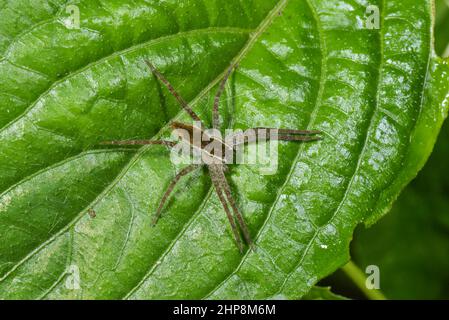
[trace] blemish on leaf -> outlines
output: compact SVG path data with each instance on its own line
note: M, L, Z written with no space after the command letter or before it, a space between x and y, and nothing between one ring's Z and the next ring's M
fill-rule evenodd
M96 211L91 208L89 208L88 211L88 213L91 218L95 218L96 216Z

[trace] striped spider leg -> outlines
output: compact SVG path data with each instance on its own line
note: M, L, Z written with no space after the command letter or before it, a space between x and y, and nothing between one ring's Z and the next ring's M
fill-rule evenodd
M201 142L201 145L195 145L192 139L185 141L192 147L201 153L203 159L205 158L210 159L204 163L188 165L177 174L170 183L161 200L152 220L152 224L155 225L160 217L163 209L167 201L181 178L206 165L216 193L223 207L230 225L235 242L240 252L243 253L244 247L240 232L243 234L243 239L250 248L254 250L255 247L248 228L232 194L231 188L225 175L228 170L228 164L221 151L219 156L212 151L207 150L205 143ZM216 137L209 136L208 141L213 140L220 145L220 149L226 154L230 149L232 153L239 146L257 141L257 136L262 130L270 132L276 129L276 135L268 135L268 139L273 139L281 141L315 141L321 139L315 135L321 133L317 131L268 128L259 127L247 130L245 133L240 133L229 136L222 140ZM165 86L191 118L194 121L202 127L199 127L177 122L170 123L173 129L183 129L189 132L191 138L194 134L195 130L199 130L202 136L208 135L204 130L204 125L199 117L170 83L157 69L150 61L146 60L146 63L152 72ZM224 91L226 83L236 66L232 65L227 71L220 83L218 90L214 98L213 110L212 111L213 129L220 130L219 108L220 98ZM178 143L165 140L129 140L127 141L112 141L104 142L101 144L114 145L162 145L172 148Z

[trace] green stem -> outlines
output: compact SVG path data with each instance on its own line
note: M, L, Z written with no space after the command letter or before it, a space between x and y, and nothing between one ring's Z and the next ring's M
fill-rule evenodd
M350 261L346 265L342 267L342 270L356 285L365 295L365 296L371 300L387 300L383 293L379 290L375 289L368 289L366 286L366 277L365 273L361 270L359 268L354 262Z

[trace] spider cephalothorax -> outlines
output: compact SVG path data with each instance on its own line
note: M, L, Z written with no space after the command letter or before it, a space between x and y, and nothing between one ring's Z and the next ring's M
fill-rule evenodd
M175 186L182 177L203 166L207 166L214 188L229 220L235 241L240 251L243 252L243 243L239 231L241 231L246 242L250 248L254 249L254 244L244 219L232 195L231 189L227 181L225 174L228 170L227 166L234 157L232 156L238 147L248 143L256 142L258 134L263 134L268 140L291 141L316 141L321 138L315 135L321 133L317 131L269 128L253 128L243 132L232 134L222 139L217 135L213 135L206 130L201 120L169 82L149 61L145 61L153 73L167 88L193 120L194 125L177 122L172 122L171 127L176 130L183 130L188 133L182 140L189 145L200 154L202 162L188 165L178 173L169 185L161 200L153 219L154 226L157 222L168 198L173 191ZM213 128L216 132L220 132L219 107L220 98L224 90L226 82L236 66L232 65L228 70L221 82L214 100L213 109ZM109 141L102 144L121 145L148 145L152 144L163 145L172 148L176 146L177 142L162 140L129 140L127 141ZM202 140L195 142L192 138L196 134L206 136L207 144ZM211 145L216 147L210 148Z

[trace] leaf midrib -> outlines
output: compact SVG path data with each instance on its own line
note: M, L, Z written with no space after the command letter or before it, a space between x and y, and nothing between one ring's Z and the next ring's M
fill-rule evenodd
M287 4L289 0L282 0L278 2L278 3L259 26L256 30L254 34L248 41L248 42L241 51L231 63L231 65L237 64L251 48L258 38L272 22L276 16ZM174 246L179 239L181 235L185 232L187 228L197 217L200 214L201 210L197 210L189 219L179 234L173 240L168 247L156 261L149 269L149 270L142 280L134 287L130 291L130 292L124 295L124 299L128 298L132 294L142 285L145 281L161 264L156 264L156 262L160 260L168 254L170 249ZM213 190L213 186L211 186L205 199L200 206L200 208L206 204L207 200L211 195ZM217 80L221 78L221 74L220 76ZM242 262L244 259L242 257Z
M319 88L311 115L307 126L307 130L311 129L316 118L316 115L322 100L327 72L327 50L326 43L323 31L315 9L310 2L310 0L305 0L312 13L316 24L320 39L320 50L322 54L320 75L319 80ZM271 217L284 189L293 173L296 165L300 156L304 150L304 143L299 148L288 174L283 185L278 190L276 198L273 202L261 228L259 230L255 240L256 241L264 230ZM247 252L235 270L229 274L226 278L203 297L201 299L206 299L213 295L216 291L234 275L237 273L242 266L249 253ZM311 244L318 233L315 232L307 247L303 256L304 257L308 248Z

